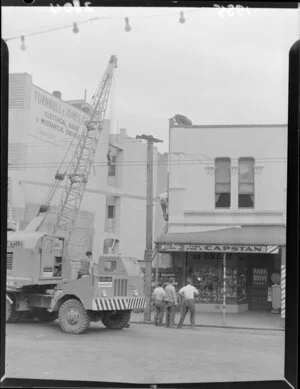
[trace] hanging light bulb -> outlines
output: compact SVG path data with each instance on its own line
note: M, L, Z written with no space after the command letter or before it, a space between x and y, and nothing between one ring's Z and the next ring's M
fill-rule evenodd
M126 32L130 32L131 30L131 26L129 24L129 18L127 17L125 17L125 21L126 25L125 26L125 30Z
M75 32L75 34L79 32L79 27L78 29L77 23L73 23L73 29L72 30L74 34Z
M22 34L21 39L21 44L20 48L23 52L24 51L26 50L25 39L25 38Z
M179 23L184 24L186 20L185 20L183 11L181 11L180 14Z

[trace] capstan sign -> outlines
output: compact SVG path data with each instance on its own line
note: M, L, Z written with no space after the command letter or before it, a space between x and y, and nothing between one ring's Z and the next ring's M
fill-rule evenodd
M270 247L275 247L273 246L249 245L233 245L211 244L186 244L164 243L160 243L159 248L159 252L181 252L179 251L186 252L219 252L224 253L228 252L233 253L278 253L278 249L271 252Z

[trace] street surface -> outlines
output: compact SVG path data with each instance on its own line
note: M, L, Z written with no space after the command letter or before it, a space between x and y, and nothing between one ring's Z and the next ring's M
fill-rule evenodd
M78 335L68 335L61 332L57 323L30 323L7 324L6 333L6 377L15 378L58 379L125 382L136 383L152 383L201 382L279 380L283 379L284 353L284 331L243 330L212 328L198 328L194 331L187 328L179 329L170 329L141 324L131 324L130 328L117 331L109 330L98 323L93 323L86 334Z

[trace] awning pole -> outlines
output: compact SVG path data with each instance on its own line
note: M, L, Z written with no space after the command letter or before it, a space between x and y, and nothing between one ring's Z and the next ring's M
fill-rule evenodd
M223 324L225 327L226 321L226 253L223 253L223 307L222 311L223 317Z

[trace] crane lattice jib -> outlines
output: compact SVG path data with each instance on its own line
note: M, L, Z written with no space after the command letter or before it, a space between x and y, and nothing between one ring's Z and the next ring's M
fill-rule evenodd
M111 87L112 79L114 70L117 66L117 58L113 55L110 59L109 63L102 80L94 96L90 105L91 107L88 116L88 120L84 123L84 127L76 149L72 157L67 177L66 185L63 191L58 210L57 219L54 229L55 234L65 237L66 246L68 244L72 231L75 225L78 213L91 169L99 139L102 130Z

